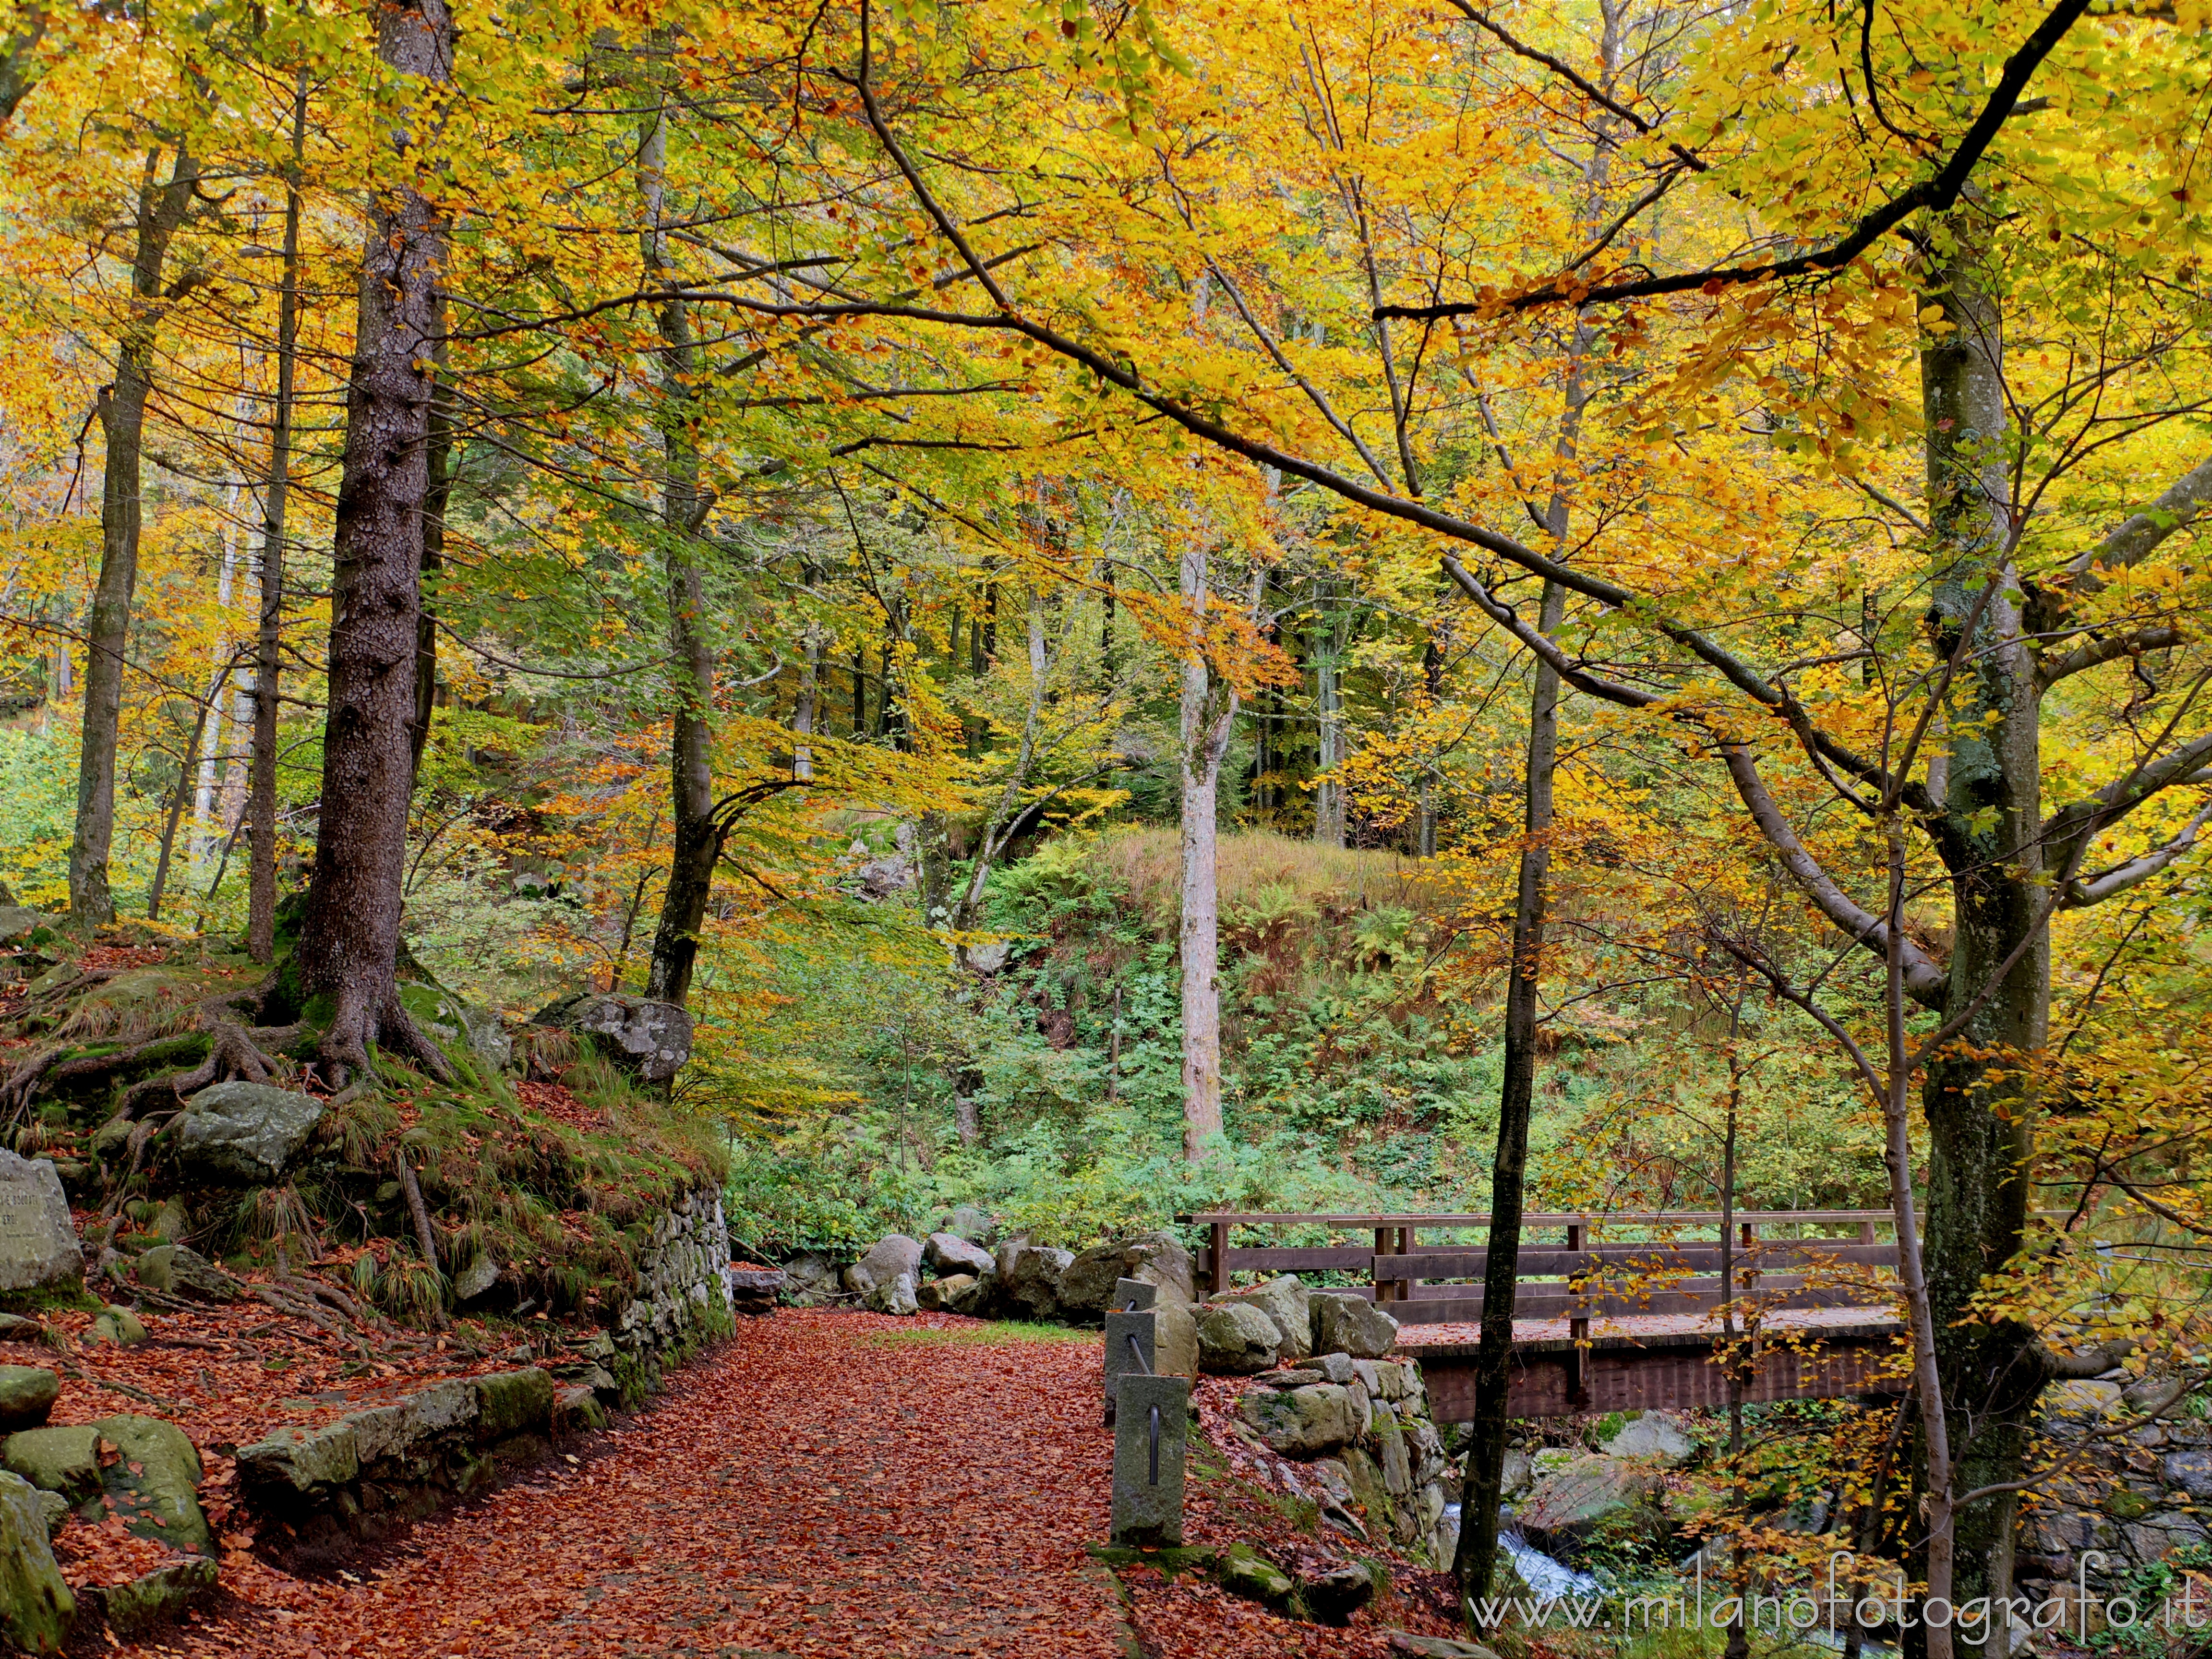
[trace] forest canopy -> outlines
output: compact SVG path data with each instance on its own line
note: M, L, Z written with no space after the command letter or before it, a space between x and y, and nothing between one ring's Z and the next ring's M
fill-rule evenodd
M731 1137L739 1216L758 1249L855 1241L976 1200L1055 1243L1207 1206L1487 1210L1509 1279L1521 1208L1879 1206L1898 1215L1930 1582L2000 1583L2034 1400L2054 1378L2194 1361L2201 1350L2207 997L2197 937L2212 781L2200 514L2212 496L2203 121L2212 80L2212 5L1622 0L1257 7L1243 0L510 5L14 5L2 41L0 883L67 924L234 937L270 972L256 1018L313 1023L317 1082L359 1089L386 1059L444 1072L397 989L404 969L513 1017L583 986L687 1006L698 1034L675 1097Z

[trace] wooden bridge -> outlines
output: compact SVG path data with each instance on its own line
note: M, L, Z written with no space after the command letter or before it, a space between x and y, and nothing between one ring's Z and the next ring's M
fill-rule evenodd
M1897 1251L1888 1211L1686 1212L1606 1215L1541 1213L1525 1217L1517 1266L1510 1415L1523 1417L1727 1405L1733 1373L1746 1402L1894 1393L1900 1387L1894 1282ZM1387 1308L1404 1328L1400 1349L1421 1361L1436 1416L1447 1421L1471 1419L1486 1249L1454 1240L1424 1243L1423 1234L1487 1233L1487 1214L1307 1214L1208 1212L1178 1218L1209 1228L1211 1243L1197 1255L1198 1278L1208 1291L1228 1289L1236 1273L1328 1274ZM1292 1229L1326 1233L1327 1244L1237 1244L1232 1232ZM1733 1225L1729 1245L1724 1282L1721 1228Z

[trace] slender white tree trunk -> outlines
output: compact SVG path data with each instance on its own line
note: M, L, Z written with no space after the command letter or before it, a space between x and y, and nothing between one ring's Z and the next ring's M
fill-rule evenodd
M190 860L196 875L206 861L217 835L210 822L215 811L218 757L227 747L228 735L223 708L211 708L204 725L193 804ZM234 515L240 490L234 483L228 490L221 537L222 557L217 586L217 607L222 621L213 647L210 696L220 696L223 673L231 649L230 615L238 553Z
M1237 709L1236 690L1213 678L1206 653L1204 617L1208 599L1207 553L1195 538L1181 556L1179 588L1188 610L1189 635L1182 670L1180 708L1182 1012L1186 1159L1195 1160L1222 1128L1218 926L1217 811L1219 774Z

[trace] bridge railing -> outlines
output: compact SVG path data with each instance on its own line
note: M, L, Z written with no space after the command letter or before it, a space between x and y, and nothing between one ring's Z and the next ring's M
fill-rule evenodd
M1731 1297L1765 1310L1884 1305L1893 1299L1897 1255L1893 1218L1888 1211L1828 1210L1650 1212L1607 1214L1534 1213L1525 1217L1516 1268L1515 1319L1584 1321L1632 1315L1709 1315ZM1488 1214L1382 1214L1200 1212L1177 1218L1208 1228L1210 1243L1197 1253L1198 1278L1211 1291L1227 1289L1236 1272L1353 1274L1366 1281L1354 1287L1387 1308L1401 1324L1469 1323L1480 1318L1487 1251L1462 1241L1424 1242L1421 1235L1487 1230ZM1278 1231L1296 1227L1372 1238L1318 1245L1238 1245L1231 1241L1237 1230ZM1723 1283L1721 1228L1733 1224L1729 1264L1734 1289Z

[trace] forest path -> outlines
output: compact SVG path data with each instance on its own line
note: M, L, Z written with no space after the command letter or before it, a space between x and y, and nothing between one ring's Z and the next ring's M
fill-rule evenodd
M1110 1446L1099 1425L1098 1359L1095 1341L1018 1340L963 1320L790 1310L741 1323L733 1340L681 1372L648 1411L615 1431L606 1452L578 1467L559 1459L483 1502L429 1520L361 1582L292 1580L234 1554L226 1565L228 1607L138 1650L295 1656L729 1656L731 1659L872 1659L945 1655L1119 1659L1120 1612L1112 1583L1083 1553L1107 1528Z

